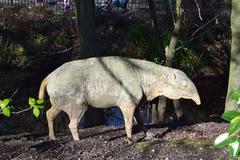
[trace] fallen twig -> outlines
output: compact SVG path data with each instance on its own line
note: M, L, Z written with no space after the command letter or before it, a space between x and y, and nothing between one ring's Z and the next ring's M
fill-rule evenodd
M64 50L56 52L59 54L60 53L65 53L79 46L79 44L77 44L73 46Z

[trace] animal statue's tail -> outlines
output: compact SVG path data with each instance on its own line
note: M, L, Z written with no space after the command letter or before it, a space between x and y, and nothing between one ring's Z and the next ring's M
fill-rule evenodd
M44 99L46 89L47 83L48 85L48 80L49 80L48 76L46 77L45 77L41 83L38 96L39 99Z

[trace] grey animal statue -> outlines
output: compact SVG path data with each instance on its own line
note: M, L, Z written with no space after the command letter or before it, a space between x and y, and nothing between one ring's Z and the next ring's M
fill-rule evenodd
M193 82L180 70L166 67L147 61L114 56L108 57L91 58L67 62L52 72L42 81L39 92L39 99L43 99L45 94L45 90L47 90L52 106L46 113L49 131L49 139L55 139L55 136L53 128L53 122L58 113L62 111L66 112L68 115L70 120L69 127L74 140L79 140L78 129L78 125L89 105L99 108L106 108L114 106L118 106L122 112L124 117L126 134L128 139L132 141L132 135L133 117L144 130L144 126L140 116L138 106L159 96L165 96L171 99L181 99L179 98L192 99L197 105L201 104L198 92Z

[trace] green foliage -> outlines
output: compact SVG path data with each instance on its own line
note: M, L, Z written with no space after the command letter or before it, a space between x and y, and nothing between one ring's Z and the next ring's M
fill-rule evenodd
M40 113L40 109L42 109L45 107L43 106L44 100L40 99L37 99L37 100L31 97L28 99L28 103L30 107L29 109L25 110L26 111L30 109L33 109L33 115L37 118L39 117ZM11 105L12 99L8 98L7 99L1 100L0 101L0 114L1 112L4 116L9 117L10 117L11 113L11 111L15 108Z
M156 41L154 37L154 34L151 28L149 28L140 24L135 24L131 26L128 33L129 45L130 50L128 51L130 56L132 57L139 58L146 58L152 60L156 57L159 57L157 50Z
M36 45L43 45L46 41L46 37L40 34L38 35L36 35L35 40L34 40Z
M147 27L140 24L136 24L131 26L128 33L129 45L130 50L128 52L130 56L130 57L139 58L145 58L158 64L162 64L163 63L163 59L162 59L157 51L157 47L155 38L152 29ZM208 62L205 56L197 52L198 49L195 48L193 44L189 45L184 43L188 40L185 40L184 35L181 35L178 39L176 48L181 47L175 53L173 60L173 66L182 70L186 73L193 77L194 76L196 75L198 70L204 66L206 66ZM161 34L162 46L163 50L168 44L169 46L170 40L172 35L168 32L165 32Z
M10 117L11 113L11 109L14 109L14 107L10 105L12 104L10 104L12 100L9 98L8 99L0 100L0 110L4 116L9 117Z
M225 112L222 116L223 119L230 122L231 120L238 116L240 116L240 113L235 111L227 111L229 112Z
M186 73L193 77L194 76L195 76L197 72L202 66L206 66L207 61L205 61L204 57L197 52L196 49L192 43L191 45L185 44L186 40L185 40L183 35L181 35L177 40L176 50L179 46L180 48L175 53L175 54L173 58L173 66L182 70ZM162 34L162 36L164 48L169 45L170 41L172 35L170 33L166 32Z
M8 40L4 40L2 35L1 37L0 35L0 63L6 64L10 65L11 64L13 60L19 59L23 59L21 58L24 57L25 49L21 44L17 44L13 42L11 42Z
M240 90L235 91L232 95L231 98L231 99L237 102L238 105L240 105Z
M239 137L240 129L240 112L232 111L226 111L222 116L223 119L231 123L227 132L220 135L215 139L214 143L214 147L218 148L222 148L226 146L228 146L228 151L230 155L232 158L236 158L236 157L240 158L240 135ZM237 90L232 94L231 99L237 102L239 106L240 96L240 90Z
M37 119L39 117L40 113L40 109L42 109L45 107L43 106L44 100L40 99L36 100L35 98L30 97L28 100L28 104L29 104L32 109L33 107L33 114Z
M0 11L0 65L5 66L9 66L25 68L36 68L40 66L46 67L48 68L50 64L53 65L52 61L56 63L55 58L52 53L55 53L68 47L74 45L72 44L78 40L72 41L70 35L76 35L76 30L74 24L75 19L73 19L71 14L59 13L58 11L49 9L45 7L36 7L28 8L23 6L19 7L11 6L12 7L4 6ZM46 58L46 57L51 54L52 58ZM45 62L44 63L40 62L39 59Z
M68 34L65 32L63 31L56 37L55 44L67 47L68 46L71 44L71 41Z
M153 60L154 63L162 65L160 64L163 64L164 60L163 60L159 57L155 57Z

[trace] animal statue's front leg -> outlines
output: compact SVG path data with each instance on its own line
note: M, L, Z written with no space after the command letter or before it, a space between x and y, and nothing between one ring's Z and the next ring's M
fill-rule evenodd
M136 106L134 104L130 103L122 106L120 106L121 111L122 111L125 123L125 129L129 143L132 143L133 142L132 137L132 131L133 121L134 113Z

